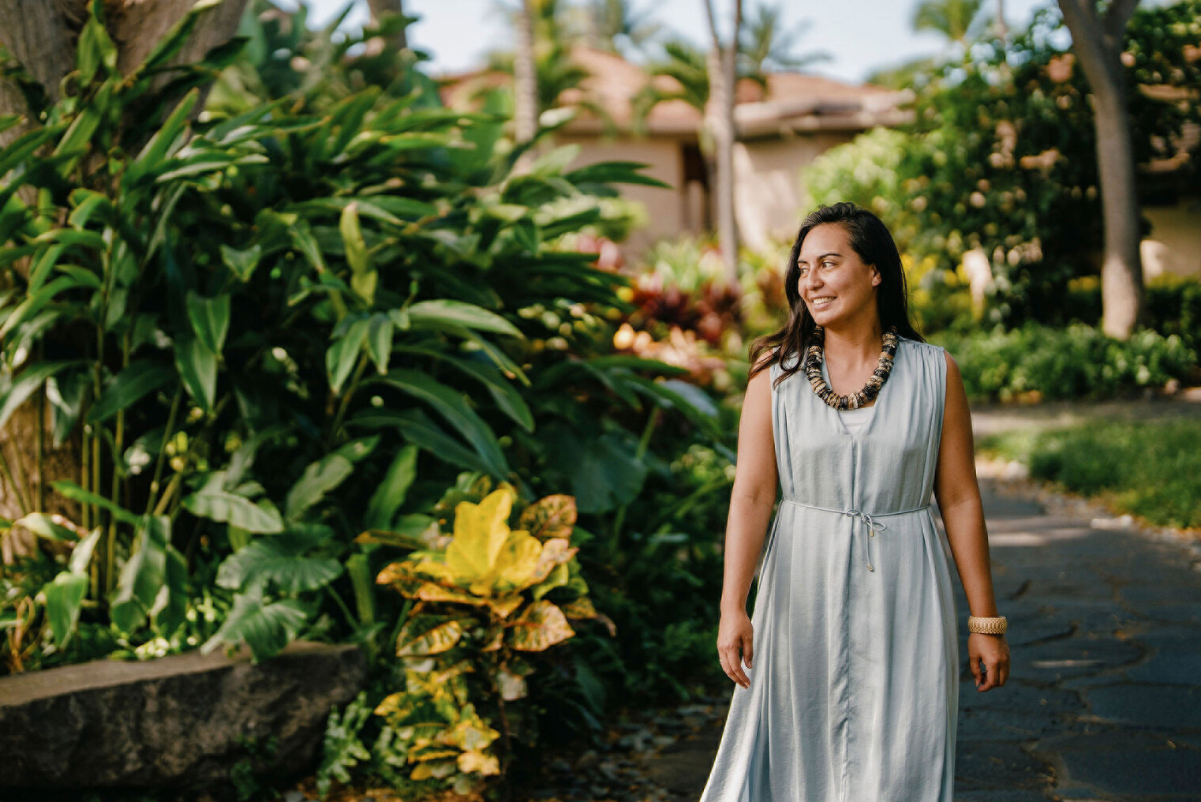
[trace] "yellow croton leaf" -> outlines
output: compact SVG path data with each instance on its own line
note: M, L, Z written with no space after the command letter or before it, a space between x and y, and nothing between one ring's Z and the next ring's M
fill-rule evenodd
M550 601L543 599L531 604L514 620L510 630L510 638L514 649L525 651L541 651L556 643L571 637L575 634L562 611Z
M428 757L420 758L424 760L428 760L432 762L423 762L418 764L410 774L410 778L415 781L419 781L434 778L444 778L454 771L457 766L457 760L433 761L434 757L442 757L446 755L458 755L454 752L433 753Z
M476 751L468 751L459 755L457 763L460 771L464 773L478 773L485 776L492 775L500 775L499 758Z
M552 538L544 542L536 565L530 578L531 585L544 580L556 566L567 563L578 551L578 547L570 547L569 542L561 538Z
M440 733L437 739L439 743L449 746L455 746L465 751L481 750L486 748L500 736L500 732L491 727L477 715L467 715L453 726Z
M500 618L505 619L525 601L523 596L519 594L514 594L504 597L487 600L487 604L494 613Z
M491 571L511 531L507 523L512 507L513 497L509 490L501 488L486 496L478 505L464 501L457 504L455 509L454 540L446 550L446 565L464 577L480 577Z
M521 514L518 526L543 541L553 538L561 538L569 540L578 516L575 498L564 493L547 496L528 506Z
M402 630L397 639L397 656L420 656L438 654L451 648L462 638L463 628L458 620L449 620L424 630L414 631L407 624Z
M596 617L598 614L590 598L582 596L567 603L559 605L561 609L568 618L584 619Z
M530 584L542 552L542 543L524 530L510 530L507 522L512 506L514 490L506 485L485 497L479 504L464 501L455 506L454 540L448 545L442 561L424 560L416 568L426 576L464 587L479 596L489 596L522 588Z

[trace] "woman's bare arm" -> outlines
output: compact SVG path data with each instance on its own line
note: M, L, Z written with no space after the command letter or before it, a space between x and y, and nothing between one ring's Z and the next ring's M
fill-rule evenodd
M946 400L934 490L963 587L968 598L971 614L975 616L996 616L996 610L985 521L975 466L974 441L967 399L961 375L956 362L947 351Z
M764 369L749 380L740 419L736 470L725 537L723 590L717 648L721 665L726 674L743 688L749 687L750 681L742 667L753 668L753 626L746 611L746 604L750 586L765 538L778 485L771 410L770 370Z
M958 572L968 600L971 616L989 617L998 615L993 588L988 539L975 465L974 441L966 393L958 366L950 354L946 353L947 373L945 409L934 489ZM1010 652L1004 636L971 632L968 639L969 667L975 678L977 691L986 691L1005 684L1010 670Z

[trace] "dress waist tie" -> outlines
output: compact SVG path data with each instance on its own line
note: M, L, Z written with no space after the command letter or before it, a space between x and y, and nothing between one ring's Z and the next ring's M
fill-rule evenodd
M784 502L808 508L841 514L854 518L858 517L866 525L869 538L874 536L875 530L883 530L887 528L885 525L874 520L874 518L920 512L930 508L930 503L914 509L872 514L855 509L843 510L812 505L790 499L784 498ZM871 559L870 542L864 541L868 556L867 565L869 570L874 571Z

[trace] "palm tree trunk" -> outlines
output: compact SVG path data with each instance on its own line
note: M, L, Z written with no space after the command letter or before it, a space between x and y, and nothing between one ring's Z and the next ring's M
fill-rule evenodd
M1144 283L1140 252L1140 211L1137 190L1135 160L1121 56L1125 27L1139 0L1113 0L1100 19L1091 0L1058 0L1064 20L1072 35L1073 48L1092 90L1097 138L1097 158L1104 224L1104 256L1101 274L1104 334L1126 340L1143 316Z
M517 45L514 57L514 138L518 145L529 142L536 137L538 118L538 92L535 62L533 20L535 15L534 0L521 0L517 29ZM532 150L521 155L515 168L515 172L524 172L533 160Z
M730 45L723 47L717 28L711 0L705 0L712 42L707 61L710 84L709 102L706 108L705 123L710 129L714 143L716 164L715 200L718 235L727 282L732 287L738 284L737 256L739 244L739 235L734 207L734 185L733 150L736 134L734 117L737 44L742 15L742 0L735 0L734 29Z
M402 0L368 0L371 24L377 26L386 17L390 15L404 15ZM405 49L407 45L406 29L402 27L388 43L397 50Z

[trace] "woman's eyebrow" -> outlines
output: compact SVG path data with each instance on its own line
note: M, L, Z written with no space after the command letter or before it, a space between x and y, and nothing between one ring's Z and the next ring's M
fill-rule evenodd
M828 256L842 257L840 253L830 252L821 255L817 258L818 262ZM807 260L802 259L798 259L797 264L807 264Z

